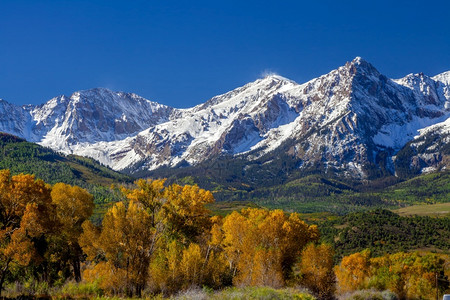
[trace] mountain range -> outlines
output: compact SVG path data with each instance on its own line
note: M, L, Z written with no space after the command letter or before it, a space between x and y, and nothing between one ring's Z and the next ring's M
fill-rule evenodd
M324 75L301 84L277 75L272 75L262 78L188 109L179 109L153 102L132 93L116 92L101 88L76 92L69 96L58 96L41 105L17 106L0 99L0 130L63 153L91 157L116 170L132 174L146 175L156 170L192 167L223 158L241 161L241 175L250 175L255 164L259 170L265 166L289 164L288 170L319 170L324 173L359 179L367 179L388 175L405 176L445 169L450 163L450 71L432 77L422 74L410 74L400 79L389 79L364 59L358 57L343 66Z

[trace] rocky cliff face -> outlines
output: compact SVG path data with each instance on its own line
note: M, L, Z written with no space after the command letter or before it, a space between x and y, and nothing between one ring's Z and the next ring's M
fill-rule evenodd
M262 162L276 160L279 153L284 153L300 161L299 168L311 168L319 165L327 172L337 172L353 177L364 178L370 176L374 168L396 173L395 154L410 142L413 148L415 137L429 131L434 132L436 127L428 127L445 121L450 115L450 71L431 78L422 74L411 74L401 79L392 80L381 74L369 63L358 57L336 70L303 84L299 84L277 75L268 76L222 95L217 96L198 106L188 109L175 109L149 101L136 95L97 89L74 93L71 97L60 96L38 107L27 106L20 108L0 101L0 129L63 152L93 157L117 170L125 170L132 173L166 167L194 165L221 155L237 156L250 161L258 159ZM421 162L421 170L427 171L428 165ZM443 157L436 157L433 161L442 161ZM447 144L446 140L440 138L443 144ZM9 115L3 111L13 111Z

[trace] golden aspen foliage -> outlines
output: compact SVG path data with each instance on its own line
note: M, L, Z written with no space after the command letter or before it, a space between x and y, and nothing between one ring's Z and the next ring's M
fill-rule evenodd
M248 274L244 269L242 272L243 277L251 278L251 281L246 283L249 285L256 286L269 286L278 288L283 286L284 282L281 263L281 253L280 249L262 248L257 248L255 252L253 257L254 261L252 270L250 271L254 274Z
M84 233L80 239L81 245L89 259L106 262L102 265L103 281L109 281L108 276L116 271L125 271L125 284L128 295L140 295L141 291L147 286L156 291L171 292L181 287L201 283L203 273L207 265L206 254L207 243L205 239L210 229L210 211L205 208L205 204L215 201L211 193L195 186L180 186L175 184L165 187L165 180L142 180L135 181L135 188L121 188L129 203L118 202L105 214L101 229L96 227L89 222L83 224ZM202 241L204 245L202 249L197 245L189 246L190 242ZM89 273L95 272L96 267L91 267ZM116 270L111 273L103 270Z
M179 240L173 239L170 241L162 241L154 255L149 268L149 287L152 292L161 292L165 294L170 294L180 290L192 287L206 286L217 288L221 287L227 278L227 263L224 256L221 251L209 245L192 243L187 247L181 244Z
M292 264L299 255L303 248L308 242L317 241L319 234L316 226L309 226L300 220L297 214L292 214L288 216L280 210L274 210L270 211L265 209L249 208L239 212L234 212L224 218L222 227L223 235L222 244L229 268L233 275L233 282L237 285L267 285L275 287L282 286L291 274Z
M348 256L344 257L339 265L335 267L335 273L337 281L337 285L339 293L343 293L357 290L364 289L367 285L370 268L370 250L365 250L365 251L357 253L352 254Z
M203 233L208 228L210 211L204 206L214 201L212 193L196 186L192 186L188 185L182 186L175 184L166 187L164 186L165 180L146 180L140 179L135 182L136 188L132 189L121 188L126 197L130 200L141 203L145 209L149 212L152 220L152 226L156 226L159 223L164 223L166 231L173 233L179 237L191 239Z
M88 219L92 215L94 207L93 196L84 189L77 186L73 186L62 183L57 183L52 188L51 195L52 201L56 208L56 215L61 227L59 234L53 238L52 243L54 246L53 260L57 259L67 261L72 265L74 279L78 282L81 280L81 261L83 258L83 253L78 241L82 231L82 223Z
M282 264L283 270L286 278L291 270L291 269L294 264L298 259L299 255L304 247L309 243L318 241L320 237L319 230L316 225L308 225L300 219L300 215L297 213L291 213L288 220L283 224L283 230L285 233L284 238L286 239Z
M163 196L165 179L163 180L148 180L140 179L135 182L136 188L132 189L121 188L122 193L129 199L142 204L144 208L148 211L152 219L152 226L155 226L158 221L158 213L161 207L165 201Z
M202 269L204 265L204 259L202 256L201 250L199 244L191 243L188 248L183 250L182 257L180 264L181 271L183 278L184 283L184 287L199 286L201 281L202 273Z
M192 186L188 185L182 186L175 184L173 184L165 189L164 196L166 201L162 207L162 212L164 217L164 221L170 232L182 238L187 238L188 240L192 240L209 229L210 223L210 212L204 205L214 202L214 198L211 192L200 188L197 186Z
M117 268L108 262L103 261L89 267L85 269L83 273L83 278L88 282L94 282L98 284L99 288L106 292L107 295L115 296L119 296L124 294L127 290L127 281L123 279L125 279L127 275L124 269Z
M87 220L82 225L82 233L78 240L81 247L83 251L87 256L87 260L91 262L97 262L105 257L101 249L99 242L99 237L101 232L101 228L94 225L91 221Z
M179 264L181 278L179 278L183 288L206 286L219 288L224 282L224 277L226 277L227 267L225 258L221 253L214 250L209 246L203 249L199 244L191 243L187 248L183 249L181 260Z
M7 262L13 262L19 265L25 266L29 264L32 258L35 257L35 249L33 244L30 239L26 236L25 229L20 228L13 232L10 237L10 240L6 247L2 247L0 254L5 258Z
M243 260L242 256L251 251L246 247L252 247L250 237L255 235L249 233L250 229L246 218L241 214L235 211L234 211L224 219L223 226L223 246L227 259L232 276L235 277L238 271L238 268L242 266L241 260Z
M135 294L139 295L144 287L147 279L148 269L148 265L156 245L158 232L156 228L152 227L152 218L141 203L130 201L127 206L121 202L115 204L106 214L103 220L100 233L88 222L83 225L84 232L80 240L81 245L90 258L95 257L103 257L106 261L106 265L111 272L106 272L103 276L103 281L110 281L115 278L110 278L108 274L116 274L117 272L125 274L123 281L129 295Z
M202 284L212 288L219 288L225 285L231 285L232 281L231 275L228 267L226 257L223 251L213 247L209 246L203 263L202 272Z
M329 245L325 244L317 245L310 243L302 251L300 260L294 267L298 273L298 282L308 288L321 298L325 299L327 298L331 298L335 290L335 277L333 269L334 263L333 264L334 249Z
M212 247L213 247L217 249L222 244L224 237L223 230L222 232L223 219L219 216L212 216L210 220L212 225L211 225L209 242L207 243Z
M223 218L219 216L213 216L210 220L212 225L207 238L206 258L204 272L204 283L208 286L218 288L224 285L231 285L232 281L232 269L227 259L227 255L223 248L224 234L222 229L223 223Z
M63 234L66 235L70 242L73 242L77 240L82 231L81 224L92 215L94 207L93 196L84 189L77 186L73 186L62 183L57 183L52 187L51 196L53 204L55 204L57 216L63 227Z
M48 224L52 221L50 218L52 210L50 194L50 188L41 180L35 180L34 175L19 174L11 177L9 170L0 170L0 218L1 226L6 228L10 226L14 227L18 227L27 205L33 203L37 205L42 218L45 218L40 222Z

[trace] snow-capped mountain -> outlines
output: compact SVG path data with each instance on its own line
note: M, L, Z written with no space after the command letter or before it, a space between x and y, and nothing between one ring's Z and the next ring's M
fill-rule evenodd
M69 97L63 95L54 98L42 105L36 106L29 105L21 107L14 106L4 101L0 101L0 130L25 138L29 141L36 142L62 152L71 152L71 147L85 143L106 142L118 140L134 135L143 130L159 123L168 121L169 117L174 110L173 108L150 101L132 93L113 92L103 88L98 88L74 93Z
M327 171L339 171L351 176L363 178L368 176L368 170L382 166L391 172L395 173L395 154L407 144L425 132L432 131L450 116L450 72L431 77L421 74L411 74L401 79L392 80L381 74L369 63L358 57L343 66L327 74L303 84L299 84L277 75L268 76L222 95L217 96L200 105L187 109L176 109L155 103L135 95L101 89L96 89L73 93L71 97L61 96L50 100L45 105L17 107L0 100L0 131L5 131L63 152L92 157L113 168L133 173L165 167L195 165L221 155L236 156L252 161L258 160L262 163L276 160L281 152L300 161L298 168L309 168L320 165Z

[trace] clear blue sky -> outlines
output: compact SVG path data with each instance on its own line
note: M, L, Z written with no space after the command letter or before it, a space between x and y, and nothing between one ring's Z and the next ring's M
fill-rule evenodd
M267 71L274 72L301 83L334 69L357 56L362 56L389 77L398 78L412 72L433 75L450 69L450 1L344 1L292 1L288 0L268 1L193 1L150 0L116 1L42 1L0 0L0 98L16 104L40 104L59 94L69 95L74 91L96 87L102 87L136 93L151 100L177 107L189 107L261 77Z

